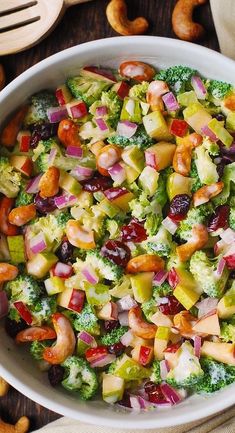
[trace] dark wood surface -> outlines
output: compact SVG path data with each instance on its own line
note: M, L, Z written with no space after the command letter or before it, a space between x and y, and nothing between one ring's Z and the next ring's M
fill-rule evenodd
M61 22L50 36L35 47L21 53L14 55L2 57L0 62L4 65L8 82L37 62L63 49L91 40L115 36L116 34L109 25L106 19L105 12L105 8L108 2L105 0L94 0L93 2L87 3L70 8L64 16ZM145 16L150 21L150 28L148 34L167 37L175 37L171 27L171 14L176 0L128 0L129 14L130 18L141 15ZM15 422L20 416L25 415L29 417L31 421L31 431L32 431L58 418L58 415L34 403L12 388L6 397L0 399L0 408L2 416L6 421ZM196 11L195 18L203 24L206 29L206 38L200 44L219 51L218 43L214 27L209 4Z

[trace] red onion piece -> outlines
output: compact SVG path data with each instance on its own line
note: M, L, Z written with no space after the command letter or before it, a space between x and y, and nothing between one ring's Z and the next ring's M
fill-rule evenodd
M129 325L128 312L129 311L125 311L120 313L119 312L118 319L119 321L122 326L127 326Z
M201 128L201 130L202 134L208 137L211 141L216 142L218 141L218 137L213 133L207 125L206 125Z
M132 409L136 411L140 411L141 407L141 406L138 396L132 396L131 394L130 399L130 404Z
M178 227L178 224L174 223L176 222L173 222L171 218L167 217L162 221L162 225L166 228L166 230L169 232L173 235L174 235Z
M109 169L108 170L109 173L113 181L117 182L119 184L123 183L126 179L126 173L125 168L119 163L117 163Z
M196 76L193 76L191 80L191 83L194 90L198 99L202 99L203 101L206 97L207 93L207 91L204 84L203 83L200 77Z
M85 331L81 331L78 335L78 339L82 341L89 346L96 349L97 345L95 338L91 335Z
M35 194L39 192L39 183L41 178L43 174L39 174L39 175L30 180L26 188L26 192L31 194Z
M178 102L175 96L172 92L168 92L162 96L162 99L168 111L175 111L179 109L180 107Z
M94 170L88 167L78 166L76 168L71 171L71 175L77 179L79 181L86 180L93 176Z
M90 284L97 284L99 280L99 278L95 271L90 265L87 265L82 269L82 273L86 279Z
M97 107L95 113L96 116L99 117L100 117L104 116L108 114L108 108L105 106L99 106L101 107Z
M163 394L167 401L173 405L174 405L182 401L182 398L176 390L169 385L167 384L164 384L160 385L161 390Z
M156 167L156 165L155 154L152 153L148 151L145 151L145 159L146 165L151 167L155 169Z
M235 242L235 231L230 228L227 228L227 229L223 231L220 235L221 239L227 244L231 244L231 243Z
M199 359L200 358L201 350L202 341L201 337L196 335L194 338L194 349L195 357L196 355Z
M158 272L154 275L153 281L153 285L155 286L159 286L162 285L164 281L168 278L168 272L164 270L162 270Z
M8 313L9 306L8 301L7 295L5 291L3 290L1 290L0 293L0 319L6 316Z
M116 357L115 355L109 354L108 355L104 355L97 360L90 364L92 368L99 367L103 367L115 361Z
M83 154L83 151L81 147L77 146L69 145L66 149L66 156L68 156L72 158L81 158Z
M69 194L64 194L64 195L56 197L55 198L55 204L58 209L62 209L73 205L77 202L77 197L73 195Z
M123 345L127 347L129 346L133 339L133 335L131 331L130 330L128 331L122 336L120 340Z
M98 128L102 131L108 131L109 129L108 125L107 124L104 120L105 119L99 118L95 118L97 119L94 119L97 124Z
M218 263L216 271L215 271L217 276L220 277L221 277L221 276L223 273L224 269L226 265L226 262L224 258L223 257L221 258L220 259Z
M49 165L53 165L55 158L57 154L57 148L52 148L49 154L48 161Z
M29 243L31 251L34 253L32 254L37 254L43 251L47 248L47 244L46 243L44 234L41 231L40 233L32 238Z
M57 107L52 107L47 109L47 115L50 122L51 123L57 123L64 119L68 117L68 115L67 108L64 106L61 106Z
M127 295L117 301L116 304L118 308L118 312L128 311L133 307L137 306L137 302L129 295Z
M61 262L57 262L54 268L53 273L56 276L63 278L68 278L72 275L73 271L73 270L72 266Z
M135 101L133 99L129 99L125 106L125 110L127 111L130 116L133 116L134 115L135 107Z
M168 363L166 360L162 360L161 362L160 360L160 375L162 380L165 380L167 376L167 375L170 370Z
M219 299L213 298L208 297L203 300L199 302L198 301L195 305L198 309L198 318L200 318L205 315L209 313L217 308L218 300Z
M137 130L137 124L126 120L124 121L119 121L117 127L117 131L118 135L128 138L130 138L134 135Z

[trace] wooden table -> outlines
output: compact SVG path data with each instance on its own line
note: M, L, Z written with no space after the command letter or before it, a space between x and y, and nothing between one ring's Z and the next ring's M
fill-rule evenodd
M96 39L117 36L107 22L105 14L106 0L94 0L93 2L80 5L73 7L67 11L62 21L50 36L35 47L22 53L10 56L5 56L1 60L5 68L8 82L37 62L59 51L77 44ZM0 400L0 406L2 417L10 422L15 422L21 415L27 415L31 421L31 431L44 425L53 420L59 418L59 415L48 410L31 401L12 388L8 395ZM130 14L130 18L141 15L145 16L150 22L150 28L148 34L167 37L174 37L171 25L171 13L176 0L129 0L128 3ZM219 51L218 43L214 27L209 4L200 9L200 11L196 11L195 18L199 20L207 30L207 35L205 40L200 43L205 46Z

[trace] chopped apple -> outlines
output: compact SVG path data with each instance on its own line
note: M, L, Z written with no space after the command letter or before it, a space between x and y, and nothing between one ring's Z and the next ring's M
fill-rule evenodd
M175 151L176 147L174 144L162 141L150 147L145 151L145 155L146 165L151 167L159 171L171 165ZM156 112L152 113L153 114Z
M84 291L71 288L67 288L62 292L58 294L57 301L58 305L64 308L66 308L75 311L79 313L82 309L85 301L85 293Z
M123 379L128 381L135 380L140 380L145 378L149 378L151 373L151 369L144 367L141 365L136 361L128 356L129 355L124 354L122 357L117 360L113 373L116 376L123 378Z
M30 147L31 133L30 131L22 130L18 133L17 138L18 143L19 141L19 148L20 152L28 152Z
M113 85L112 90L116 92L119 97L119 98L123 100L129 93L130 87L124 80Z
M143 153L139 148L134 145L133 146L129 146L125 149L123 151L121 157L124 162L128 165L134 169L140 174L144 168L145 163Z
M215 310L200 318L192 328L194 332L211 335L215 335L219 336L220 334L220 326L217 312Z
M101 212L102 212L110 218L112 218L120 212L119 208L112 203L106 198L104 198L98 205L99 208Z
M7 236L7 242L11 260L14 263L24 263L26 260L25 253L24 236L22 235L18 235L14 236Z
M186 121L191 127L193 129L199 134L201 134L201 129L211 121L212 117L206 109L198 102L197 102L188 106L183 112L184 118Z
M78 119L82 118L88 114L86 105L83 101L79 101L75 100L77 101L72 101L66 104L66 106L69 116L73 118L74 119Z
M68 103L72 99L72 95L69 90L67 86L65 85L60 85L56 90L55 95L60 106L62 106Z
M118 309L117 304L111 301L110 301L101 308L102 309L98 311L97 315L99 319L104 320L109 320L107 321L114 320L118 320Z
M167 347L170 336L170 328L164 326L160 326L157 330L156 335L154 341L154 356L156 360L163 360L164 358L164 352Z
M82 187L81 186L79 182L72 176L64 171L61 170L60 173L59 186L65 191L75 196L78 196L81 192Z
M50 252L41 252L43 253L36 254L32 259L27 262L27 272L31 275L37 278L43 278L49 271L52 267L58 260L57 256Z
M137 100L127 97L125 97L120 117L121 122L122 121L126 120L137 123L141 123L142 121L142 115L141 111L140 102Z
M108 69L104 69L94 66L84 66L80 71L80 75L84 77L86 77L93 78L93 79L105 81L109 83L115 83L117 82L116 78L112 72L112 71Z
M175 268L174 269L176 273L177 282L176 286L174 290L174 295L179 302L188 310L197 302L200 297L201 293L202 295L202 290L198 288L198 286L191 273L183 269Z
M233 282L232 286L225 294L220 300L217 306L217 309L219 318L224 319L231 317L234 313L235 315L235 282Z
M154 273L152 272L143 272L134 275L130 277L131 284L135 300L140 303L146 302L147 301L151 298L152 294L152 284Z
M235 269L235 244L232 244L228 249L224 255L224 258L226 262L228 269Z
M152 322L156 325L160 327L166 327L171 328L173 325L173 323L170 317L166 315L159 311L157 311L151 318L151 322Z
M113 204L117 206L125 212L129 212L129 203L134 197L133 193L123 187L117 187L115 188L111 188L104 191L104 193L107 199Z
M33 164L31 158L21 155L14 155L9 158L10 159L10 163L13 167L24 175L28 177L30 177L32 173L33 168Z
M136 346L135 346L131 353L133 359L138 362L142 365L145 366L152 362L153 356L153 348L149 346L138 345Z
M125 385L124 379L121 378L113 375L104 373L103 375L102 390L102 396L103 400L110 404L116 403L116 402L121 400L123 397Z
M156 110L156 111L150 113L143 117L143 123L146 131L148 135L152 138L156 139L157 141L166 140L170 140L172 139L172 135L170 134L168 126L164 117L161 111L160 110Z
M131 184L139 177L139 172L137 171L132 167L131 167L128 165L124 163L123 163L124 165L126 176L127 183L130 185Z
M139 177L139 180L140 184L145 191L151 196L153 196L157 190L158 184L159 173L153 168L149 166L146 166Z
M216 118L214 118L208 123L208 127L216 136L226 147L230 147L233 142L233 137Z
M204 342L201 348L201 355L204 356L212 357L214 359L218 361L226 364L235 366L235 344L233 343L222 343L218 342L204 341Z
M177 195L180 194L186 194L190 196L191 196L191 190L192 182L191 178L187 177L184 176L175 172L169 175L167 182L167 193L169 197L170 201Z
M172 119L170 125L170 133L178 137L184 137L186 134L188 130L188 124L184 120L178 119Z
M49 296L57 294L63 292L65 289L64 280L61 278L57 276L52 276L44 281L45 287L47 292Z

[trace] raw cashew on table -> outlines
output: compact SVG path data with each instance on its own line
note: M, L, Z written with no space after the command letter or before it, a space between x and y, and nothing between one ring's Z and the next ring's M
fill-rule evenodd
M29 419L26 417L21 417L15 425L13 425L3 422L0 418L0 433L27 433L29 429Z
M172 14L172 23L173 29L175 33L180 39L193 42L199 40L204 36L205 32L204 28L200 24L193 22L193 12L196 7L205 4L208 0L178 0Z
M107 7L106 12L107 18L109 23L114 30L118 33L125 36L136 35L145 33L147 30L149 25L147 20L143 17L139 17L132 21L129 20L127 16L127 8L125 0L111 0Z
M8 392L10 386L9 385L4 379L0 377L0 397L4 397Z

